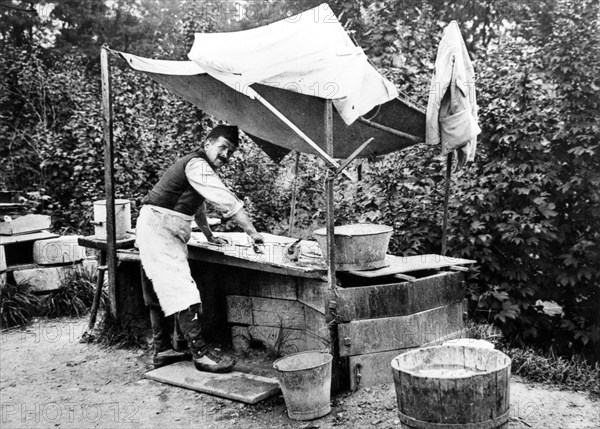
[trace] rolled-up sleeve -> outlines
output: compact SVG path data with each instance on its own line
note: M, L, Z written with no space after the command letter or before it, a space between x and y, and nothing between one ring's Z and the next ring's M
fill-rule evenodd
M194 158L186 164L185 173L188 180L192 187L218 210L224 218L230 218L240 211L244 205L223 183L207 162L201 158Z

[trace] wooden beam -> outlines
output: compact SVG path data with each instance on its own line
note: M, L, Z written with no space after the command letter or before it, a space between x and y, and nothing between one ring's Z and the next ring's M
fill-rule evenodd
M333 289L336 287L335 260L334 224L334 182L335 176L330 169L327 174L325 190L326 196L326 212L327 250L329 262L328 267L328 279L329 287ZM333 155L333 109L331 100L326 100L325 105L324 119L325 129L325 147L329 155Z
M299 169L300 153L296 150L295 158L294 175L293 179L291 200L290 207L289 232L289 237L294 237L294 230L296 209L297 191L297 186Z
M336 302L338 307L336 311L339 318L345 322L367 319L378 319L382 318L409 315L462 300L465 295L464 287L462 281L464 277L462 273L451 273L445 272L410 282L346 288L340 288L337 292Z
M331 167L338 168L340 167L339 163L333 159L333 149L324 151L309 137L298 127L290 120L259 94L253 90L253 94L256 99L268 109L291 129L314 149L320 157L326 161ZM343 171L343 173L350 181L352 178L347 172ZM326 105L332 104L332 100L325 100ZM331 122L331 130L333 127L333 116ZM327 129L327 124L324 125ZM332 144L333 146L333 139Z
M449 196L450 192L451 178L451 170L453 158L453 151L447 154L446 166L445 187L442 229L441 255L445 257L447 250L447 237L448 215Z
M339 168L336 171L336 175L341 173L364 149L367 145L371 143L375 139L372 137L367 140L360 146L347 158L341 163Z
M463 315L463 300L432 309L409 315L375 319L359 320L337 325L340 356L351 356L420 346L446 336L464 328Z
M339 164L333 159L332 154L324 151L318 145L290 120L259 94L253 90L253 94L257 100L261 103L305 141L319 154L319 156L329 163L333 167L338 168ZM331 102L331 100L326 100L326 104Z
M394 135L396 135L412 142L416 143L420 143L424 142L424 139L389 127L383 125L366 119L359 116L358 121L374 128L382 130Z
M104 44L101 49L101 70L102 92L102 107L104 139L105 144L104 149L105 177L107 241L107 259L109 294L109 306L110 312L117 322L119 320L118 293L116 285L116 239L115 216L114 167L113 128L112 107L112 101L110 71L110 66L108 56L108 47Z

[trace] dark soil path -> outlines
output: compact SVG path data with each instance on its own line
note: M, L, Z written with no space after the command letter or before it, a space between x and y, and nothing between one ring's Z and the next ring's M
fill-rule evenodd
M393 383L360 389L352 394L339 395L332 400L333 410L328 416L311 422L297 422L287 418L284 401L281 395L254 405L246 405L147 380L142 375L151 368L149 352L102 348L96 345L78 342L85 329L86 319L38 320L26 329L14 329L0 333L0 425L3 429L33 427L90 428L149 428L153 427L186 428L299 428L362 427L399 428ZM558 390L549 386L524 382L514 376L511 385L511 417L510 428L600 428L600 404L583 393Z

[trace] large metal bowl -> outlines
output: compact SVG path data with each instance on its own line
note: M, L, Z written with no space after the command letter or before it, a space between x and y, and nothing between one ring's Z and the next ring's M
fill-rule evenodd
M336 226L334 230L335 258L335 264L336 270L342 271L359 270L365 270L381 268L387 265L385 259L390 239L393 232L393 228L385 225L367 224L348 224L350 225ZM328 257L326 228L322 228L312 232L319 245L324 258L328 262Z

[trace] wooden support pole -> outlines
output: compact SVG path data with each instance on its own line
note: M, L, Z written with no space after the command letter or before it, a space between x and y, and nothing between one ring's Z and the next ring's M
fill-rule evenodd
M253 94L256 99L267 108L293 131L313 148L321 158L325 160L331 167L338 168L341 166L333 158L333 149L328 152L327 150L323 151L318 145L290 120L259 94L253 90ZM353 178L345 171L341 172L350 180ZM331 127L333 128L333 115ZM331 100L327 100L329 103Z
M325 186L326 200L326 224L328 257L329 261L328 270L328 282L330 288L335 289L336 285L335 259L334 230L334 187L335 171L328 169ZM325 103L324 127L325 131L325 147L327 152L330 157L333 153L333 108L331 100L326 100Z
M295 159L294 174L292 186L292 191L290 208L289 231L289 236L294 237L295 216L296 212L297 187L299 168L300 153L296 150Z
M447 247L447 233L448 211L450 189L451 179L451 172L453 157L453 151L447 154L446 165L445 187L444 200L444 208L443 215L442 232L441 255L444 256L446 255Z
M347 158L341 163L339 168L336 171L336 175L342 172L366 147L370 143L374 140L373 136L366 141L359 147Z
M401 137L414 143L420 143L425 142L423 138L409 134L375 122L366 119L361 117L358 117L357 121L365 124L374 128L382 130L394 135Z
M101 49L102 105L104 138L105 144L104 150L105 172L106 214L107 242L107 263L109 294L109 311L116 321L119 321L118 296L118 292L116 284L116 239L115 216L114 167L113 131L112 110L112 100L110 74L110 66L108 56L108 47L104 44Z
M276 116L290 128L316 151L319 156L329 163L328 164L338 169L339 165L332 157L333 151L329 154L325 151L324 151L311 139L299 128L290 120L259 94L254 91L254 95L256 99L266 107Z

